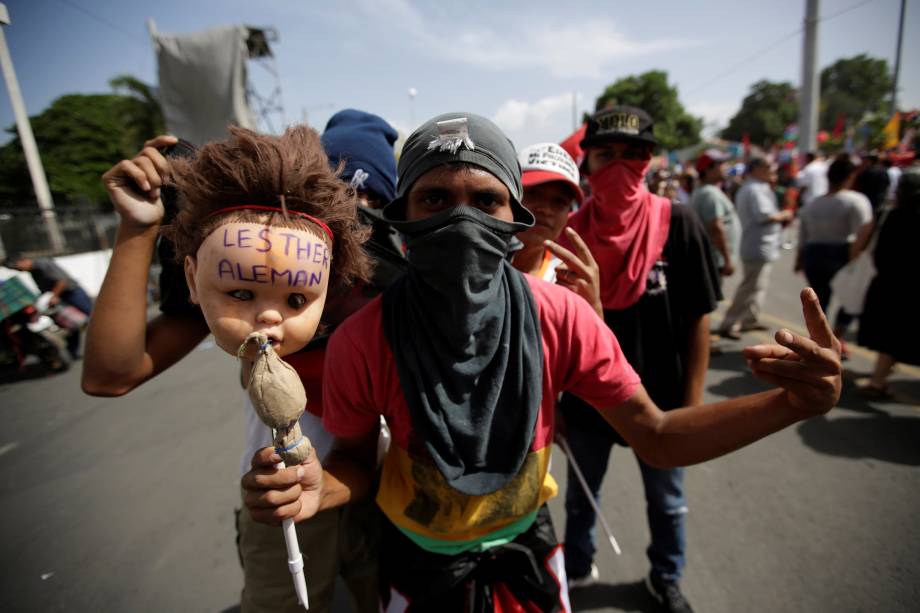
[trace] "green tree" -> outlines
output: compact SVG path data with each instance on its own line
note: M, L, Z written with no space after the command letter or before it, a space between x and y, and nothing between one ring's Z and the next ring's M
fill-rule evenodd
M728 126L722 131L722 137L729 140L740 141L746 133L752 143L767 147L781 141L787 126L796 122L798 113L796 91L792 84L785 82L773 82L761 80L751 86L750 93L745 97L739 110L731 119Z
M841 59L822 70L820 79L821 89L819 125L821 129L833 131L839 115L843 115L851 126L860 122L867 113L888 116L893 79L886 60L873 58L863 54Z
M65 206L71 202L107 203L107 199L100 180L100 175L119 160L132 156L139 150L145 140L162 131L162 118L158 107L151 107L152 97L146 100L135 93L128 95L114 94L74 94L58 97L48 108L30 119L51 192L56 204ZM18 135L0 148L0 206L30 206L34 201L34 193ZM9 132L15 133L15 128L8 128ZM121 83L117 87L129 87Z
M679 100L677 88L668 84L667 73L658 69L638 75L634 75L622 78L607 87L596 100L595 111L614 105L629 105L643 109L650 115L655 123L654 134L661 147L668 150L684 148L699 143L703 123L702 119L689 114Z
M140 80L130 75L119 75L110 80L109 84L115 93L133 99L134 103L127 103L125 121L128 129L126 136L132 144L140 144L156 135L165 133L165 124L161 108L154 88Z

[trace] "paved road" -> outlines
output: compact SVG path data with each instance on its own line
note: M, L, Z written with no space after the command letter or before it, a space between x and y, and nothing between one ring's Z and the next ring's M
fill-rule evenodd
M77 371L50 378L0 383L0 600L3 611L223 611L237 606L241 575L235 551L233 510L238 502L238 460L244 434L239 390L234 386L234 360L205 345L168 373L123 399L92 399L79 392ZM920 593L920 369L901 370L895 379L899 403L865 402L852 391L852 380L869 372L871 353L856 351L840 407L831 414L787 430L731 456L689 469L686 481L690 507L685 591L698 612L916 611ZM616 449L601 504L624 550L621 557L602 547L598 557L602 582L572 595L576 608L588 611L654 611L639 582L646 571L645 549L648 541L640 479L629 450ZM707 398L714 400L763 389L745 372L739 344L726 345L724 354L713 359L707 382ZM770 323L800 322L796 294L803 282L790 274L788 255L777 267L767 306ZM558 529L564 524L560 498L549 504ZM564 457L556 453L553 471L564 482ZM759 342L763 336L748 335L745 342Z

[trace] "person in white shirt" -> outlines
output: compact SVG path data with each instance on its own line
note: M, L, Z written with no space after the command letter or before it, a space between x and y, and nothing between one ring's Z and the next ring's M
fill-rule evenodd
M806 156L806 164L798 173L796 179L797 184L801 191L801 206L806 206L816 198L822 196L828 192L828 181L827 176L828 166L825 160L813 152L809 152Z
M850 189L856 175L856 166L847 154L842 154L830 166L828 172L830 191L826 195L815 199L800 213L799 247L794 271L804 273L809 283L815 291L823 309L827 310L831 296L831 278L850 261L852 245L859 231L873 220L872 204L866 195ZM842 308L837 314L834 331L837 337L841 338L852 319ZM844 344L842 354L846 356L847 352Z

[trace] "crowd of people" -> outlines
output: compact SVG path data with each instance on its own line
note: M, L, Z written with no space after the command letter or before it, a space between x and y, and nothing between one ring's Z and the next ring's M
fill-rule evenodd
M871 152L862 157L843 152L829 159L814 153L807 154L801 171L790 160L778 165L766 157L753 157L744 164L740 186L728 174L728 155L711 148L696 158L694 178L700 183L687 201L705 224L723 277L735 273L735 263L740 260L741 281L716 333L728 339L739 340L743 331L770 329L758 319L769 284L770 270L784 248L796 248L794 271L803 274L825 311L830 307L836 278L857 276L861 281L838 285L848 293L839 297L832 331L841 344L841 359L850 359L846 338L854 321L859 320L858 342L879 353L873 375L859 390L871 399L889 398L887 378L898 361L916 365L917 327L901 308L904 301L895 299L895 278L906 278L910 247L905 235L897 235L886 221L892 213L902 229L914 227L915 222L909 210L917 210L917 166L903 170L887 157ZM861 255L872 265L869 275L850 271ZM788 241L791 227L797 228L797 246ZM879 300L883 294L892 304L886 309Z
M801 420L825 413L839 400L841 341L849 314L839 314L833 330L826 319L830 279L861 247L874 249L878 273L868 290L859 340L881 352L871 390L886 394L886 378L895 361L918 362L917 346L894 319L889 299L905 266L899 250L918 221L920 174L909 169L900 178L891 214L848 189L861 175L849 159L835 160L822 174L817 157L790 181L777 181L770 159L748 159L738 192L727 191L728 157L714 149L702 153L673 189L655 185L650 167L656 143L653 120L641 109L618 105L595 112L577 138L516 148L493 122L471 113L446 113L424 123L409 136L396 163L394 129L374 114L348 109L333 115L321 136L302 126L275 137L232 128L229 139L195 148L169 135L153 138L135 158L119 162L103 178L120 220L112 258L87 334L82 388L93 395L122 396L175 364L210 333L229 352L258 330L298 373L310 399L299 424L314 446L304 463L278 470L281 458L245 396L250 355L241 357L240 400L248 425L242 456L238 544L244 575L242 611L301 610L290 578L280 521L293 518L303 550L311 610L329 611L336 576L343 578L355 611L571 611L568 593L597 580L594 510L614 444L632 446L642 475L650 531L648 589L667 611L692 611L679 585L686 557L683 467L724 455ZM801 193L799 264L813 287L800 295L807 336L782 329L773 343L744 349L752 373L774 389L705 406L702 394L712 338L710 317L722 295L722 278L740 271L742 281L717 332L731 338L762 325L758 317L785 226L795 217L786 201ZM570 450L563 541L559 542L545 503L559 491L548 466L556 438ZM160 314L148 323L146 278L156 252L163 263ZM885 209L881 182L864 179ZM571 472L579 465L587 487Z

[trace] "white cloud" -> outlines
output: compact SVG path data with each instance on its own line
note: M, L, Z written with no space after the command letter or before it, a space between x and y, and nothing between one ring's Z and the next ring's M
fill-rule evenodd
M534 103L512 99L507 101L498 109L493 118L496 123L504 129L513 130L519 130L526 127L544 127L552 116L563 111L570 110L572 105L572 94L565 93L560 95L543 98Z
M494 114L492 119L512 140L518 148L539 142L559 142L572 131L572 93L564 93L540 99L534 102L512 99L505 101ZM576 93L576 108L580 119L582 96Z
M406 0L362 0L361 7L378 21L381 15L388 15L388 25L402 32L400 38L441 58L495 71L533 69L544 70L557 77L598 77L604 74L604 68L617 60L695 46L698 42L686 39L667 38L643 40L633 39L619 31L615 23L607 19L591 18L580 23L534 23L532 17L501 28L488 28L479 24L474 28L456 22L442 23L436 18L428 18Z

